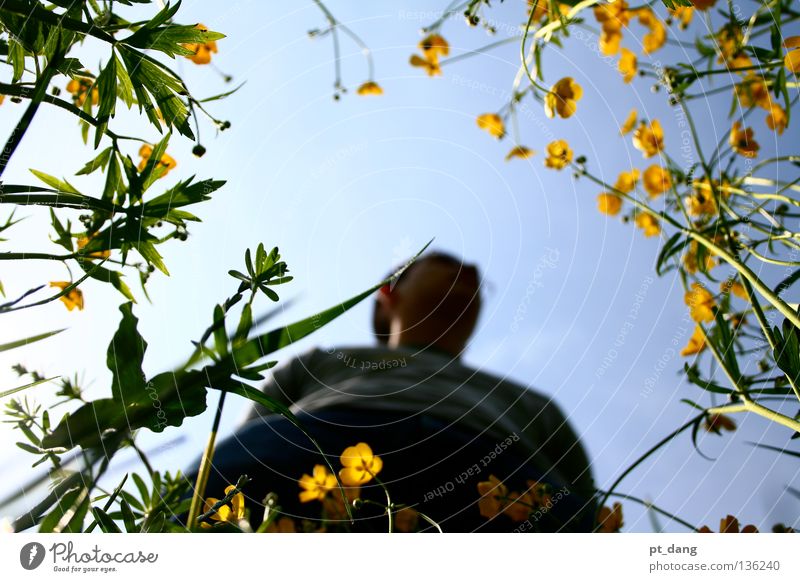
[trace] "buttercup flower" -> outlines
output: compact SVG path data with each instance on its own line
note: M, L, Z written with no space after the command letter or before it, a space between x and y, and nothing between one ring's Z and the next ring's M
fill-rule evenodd
M431 34L420 41L419 46L423 53L423 57L415 54L410 57L410 65L423 68L430 77L442 74L439 64L439 57L449 55L449 45L443 37L437 34Z
M67 84L66 89L72 96L74 104L78 107L82 107L84 104L88 96L91 95L91 105L97 105L99 101L99 92L93 80L92 80L83 77L78 79L71 79Z
M655 197L670 189L672 184L669 172L659 165L652 165L645 170L643 177L643 182L644 188L650 197Z
M619 502L615 502L612 509L606 506L602 507L598 515L598 533L617 533L623 525L622 507Z
M153 147L147 144L144 144L140 147L139 154L142 159L137 167L140 172L144 170L153 152ZM166 176L169 171L177 166L176 160L167 154L165 152L161 157L158 166L163 167L164 170L160 177Z
M604 3L595 7L593 11L596 19L601 24L602 30L599 46L602 53L607 56L613 55L619 52L622 35L622 29L628 25L631 16L626 0L619 0L615 2Z
M110 250L104 250L100 251L96 251L88 254L88 258L97 258L104 259L110 257ZM76 242L77 247L79 250L84 248L90 241L95 235L79 237Z
M681 350L680 355L684 357L700 353L705 349L706 345L705 337L700 326L696 326L695 329L686 346Z
M788 118L785 110L779 105L775 103L771 103L769 110L765 120L768 127L772 130L781 135L787 126L788 122Z
M637 11L639 22L650 30L642 37L643 51L646 54L650 54L661 48L666 42L666 28L661 20L658 18L653 10L649 8L642 8Z
M642 229L645 237L650 237L659 235L661 231L660 224L657 218L647 213L639 213L635 220L636 226Z
M511 149L507 155L505 156L505 160L508 161L514 158L527 159L533 156L535 152L526 146L518 145Z
M449 53L449 44L440 34L431 34L421 40L419 46L426 58L431 59L436 59L447 56Z
M358 87L357 92L358 95L366 96L371 95L383 95L383 90L377 83L373 81L367 81Z
M303 490L299 494L300 501L304 503L315 500L321 501L326 497L327 493L337 486L336 478L333 474L328 472L327 468L323 465L315 465L313 469L313 475L303 474L298 483Z
M490 475L488 481L478 482L477 489L481 497L478 503L480 515L487 518L493 518L502 512L506 504L506 498L508 494L508 488L493 475Z
M735 92L740 104L744 107L748 107L759 106L766 109L770 108L772 100L766 80L762 77L751 73L745 77L743 81L735 86Z
M222 506L209 518L220 523L230 523L235 524L244 518L245 507L244 506L244 497L241 492L237 492L231 499L229 503ZM208 513L219 500L215 498L206 498L203 513ZM235 489L235 485L229 485L224 491L226 496ZM205 521L201 523L201 527L208 529L218 524L210 524Z
M544 162L546 167L554 169L560 170L567 166L572 161L573 153L567 142L564 140L556 140L547 145L547 157Z
M678 6L670 10L671 15L679 21L679 27L682 31L686 29L692 21L694 13L694 7L688 6Z
M633 137L633 145L642 152L645 158L649 158L654 156L660 152L664 147L663 130L658 119L656 119L648 124L642 121L635 131Z
M720 288L723 293L732 293L736 296L744 300L749 301L749 297L746 290L743 285L739 282L733 279L727 279L721 283Z
M413 66L423 68L429 76L433 77L442 74L438 61L429 60L415 54L410 57L410 64Z
M632 109L629 113L626 119L620 129L620 135L625 135L632 131L636 124L638 115L636 109Z
M211 53L217 53L218 51L216 41L210 41L203 43L190 43L182 45L187 49L193 51L194 54L185 56L195 63L200 65L209 64L211 61ZM207 27L202 24L197 24L195 28L204 32L208 31Z
M756 157L759 149L759 144L754 140L752 128L743 128L740 121L736 120L732 127L729 138L729 143L734 152L749 158Z
M76 308L79 310L83 310L84 306L83 294L81 290L76 287L64 295L59 298L65 305L68 310L71 311ZM56 287L63 290L72 284L71 282L63 281L54 281L50 283L50 287Z
M568 118L574 114L577 108L577 101L581 99L582 95L582 88L570 77L564 77L555 83L545 97L545 112L548 117L552 118L557 114L563 118Z
M382 459L374 455L370 447L365 443L361 442L353 446L347 447L340 457L341 462L344 468L340 470L339 475L343 484L347 486L359 486L367 483L382 470Z
M709 271L717 265L713 255L702 247L694 240L689 243L689 248L682 260L687 272L694 275L699 269L699 252L701 248L704 249L703 256L706 271Z
M717 0L690 0L696 9L700 10L705 11L714 6Z
M618 176L617 180L614 186L615 189L623 193L629 193L633 191L639 179L640 173L638 169L633 169L628 172L621 172Z
M618 70L623 76L624 83L630 83L636 74L637 72L637 63L638 63L636 54L625 48L621 48L621 57L618 62Z
M618 214L622 207L622 198L615 194L604 192L598 195L597 200L598 209L601 213L612 216Z
M505 134L505 128L503 120L500 116L494 113L486 113L478 116L476 120L478 127L486 131L494 137L501 139Z
M784 58L784 63L786 68L794 73L800 72L800 36L793 36L785 39L784 46L789 50Z
M528 491L521 495L517 492L512 492L508 495L511 501L503 508L503 513L516 522L526 521L534 508L534 498L532 492Z
M738 520L731 514L720 520L720 528L719 533L758 533L758 529L753 525L748 525L742 528L740 532ZM706 526L702 526L698 531L701 533L712 533L710 529Z
M712 294L698 282L693 282L691 290L686 292L684 296L685 303L689 308L691 318L697 322L710 322L714 320L714 314L712 308L716 305Z
M711 215L717 213L717 207L712 190L712 185L706 177L701 180L695 180L693 183L693 193L685 199L690 214L694 216ZM729 183L725 179L721 185L718 181L714 180L713 185L719 195L726 199L730 194Z

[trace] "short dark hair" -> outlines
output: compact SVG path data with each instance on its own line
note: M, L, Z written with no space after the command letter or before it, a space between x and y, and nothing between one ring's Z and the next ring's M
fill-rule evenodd
M448 253L441 251L432 251L421 256L404 270L401 276L393 283L396 285L417 266L426 262L434 262L452 265L463 266L463 261ZM390 334L390 323L381 311L379 302L376 298L373 309L373 332L377 340L381 344L387 344ZM401 267L399 266L386 274L386 279Z

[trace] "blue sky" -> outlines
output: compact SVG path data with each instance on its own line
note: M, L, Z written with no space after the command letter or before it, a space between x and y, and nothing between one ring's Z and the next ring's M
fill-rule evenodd
M366 62L356 46L343 39L342 75L351 92L336 102L332 99L333 57L330 37L310 40L306 31L326 25L312 2L270 3L245 1L225 3L196 0L183 3L181 21L202 23L225 34L213 63L245 87L210 109L233 126L218 136L208 124L201 128L207 154L199 160L190 155L192 144L175 137L169 151L179 162L164 184L193 175L229 180L211 201L197 208L203 223L190 228L190 241L161 247L172 276L154 275L148 288L154 304L141 298L135 310L149 347L145 363L149 375L173 366L185 357L210 320L213 306L235 290L227 269L242 267L245 247L278 245L295 278L280 294L297 300L278 316L282 324L309 315L369 287L428 240L479 265L485 278L485 308L464 360L471 365L519 381L556 398L589 450L597 483L606 488L627 465L692 414L680 398L702 399L698 389L682 381L679 351L692 333L678 278L653 274L659 242L597 212L593 184L543 167L545 144L555 137L567 139L597 173L612 183L620 171L649 165L617 129L632 106L662 120L669 152L681 159L679 120L662 95L651 94L652 78L624 86L613 62L598 56L589 33L572 39L563 51L548 50L544 72L548 83L570 74L585 88L576 117L550 120L532 99L520 120L521 141L538 152L531 160L503 161L513 143L496 141L476 127L475 115L503 107L520 59L517 42L443 68L444 76L432 79L407 64L423 26L433 21L445 2L333 2L328 7L363 37L373 52L382 97L358 97L353 89L367 79ZM787 435L758 417L739 417L736 434L701 436L702 450L717 461L701 459L684 434L628 477L619 490L649 499L693 523L715 527L728 512L765 530L777 522L799 525L800 502L784 492L786 484L797 484L797 464L746 444L750 440L782 445ZM104 350L117 324L120 298L110 287L86 282L84 312L67 312L59 302L5 317L0 342L58 327L69 327L61 336L6 355L0 361L0 381L14 386L10 365L18 361L49 375L81 373L95 398L110 393ZM8 183L32 182L28 167L69 178L92 154L80 141L77 123L58 110L43 109L8 169ZM282 359L311 347L371 343L369 301L281 354ZM178 469L201 452L213 411L159 435L142 434L145 449L184 434L184 442L153 458L159 469ZM67 278L57 263L0 264L0 276L10 296L40 282ZM28 219L9 233L13 250L51 249L45 213L25 209ZM715 144L729 129L727 97L694 107L705 145ZM181 59L175 66L198 95L212 95L228 88L213 70ZM0 458L8 486L25 478L27 457L12 444L19 439L4 426ZM455 18L442 29L456 55L495 40ZM506 2L490 13L502 38L523 20L523 2ZM791 129L780 139L753 120L763 154L797 144ZM626 531L651 531L645 511L625 502ZM7 100L0 109L0 131L8 135L23 109ZM229 435L243 414L246 403L228 400L222 432ZM119 114L118 128L136 128L134 115ZM39 386L36 396L46 404L54 390ZM72 183L90 192L97 181L76 179ZM678 56L671 47L655 55L666 62ZM626 35L625 45L637 50L632 33Z

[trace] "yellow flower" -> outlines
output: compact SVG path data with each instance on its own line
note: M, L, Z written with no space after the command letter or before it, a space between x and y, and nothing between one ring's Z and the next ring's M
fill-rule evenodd
M740 83L735 86L735 93L741 105L745 107L759 106L768 110L772 103L769 88L766 81L763 77L755 75L751 73Z
M617 180L614 186L615 189L623 193L629 193L633 191L637 182L638 182L640 174L639 170L635 168L628 172L621 172L618 176Z
M636 109L632 109L629 113L626 119L620 129L620 135L625 135L629 133L633 129L636 124L638 115Z
M667 191L672 186L671 178L669 172L659 165L652 165L644 171L643 178L643 182L644 188L650 197L655 197Z
M784 57L784 63L786 68L795 73L800 72L800 36L793 36L785 39L784 46L788 49L790 49Z
M759 149L759 144L754 140L752 128L743 128L740 121L735 121L732 127L729 138L729 143L734 152L749 158L756 157Z
M371 449L366 443L361 442L353 446L347 447L342 454L340 459L344 468L340 470L339 475L343 484L347 486L359 486L367 483L382 470L382 458L374 455Z
M486 131L491 135L499 139L505 136L505 128L503 120L500 116L494 113L486 113L478 116L476 120L478 127Z
M660 224L657 218L647 213L641 213L637 215L635 220L636 226L642 229L645 237L650 237L659 235L661 231Z
M237 492L231 499L229 504L223 505L209 518L220 523L229 523L236 524L244 518L245 507L244 506L244 497L241 492ZM203 513L208 513L219 500L215 498L206 498ZM235 489L235 485L230 485L223 490L226 496ZM214 526L204 521L200 526L207 529Z
M420 41L419 46L423 53L423 57L415 54L410 57L410 65L423 68L430 77L443 74L442 73L439 63L440 56L447 56L449 53L449 45L443 37L437 34L431 34Z
M644 54L650 54L663 47L666 42L666 28L661 20L658 18L653 10L649 8L642 8L637 11L639 22L650 30L642 39L643 49Z
M710 322L714 320L714 314L712 309L715 305L713 295L698 282L693 282L691 290L686 292L684 298L685 303L689 308L691 318L697 322Z
M411 507L405 507L394 513L394 526L397 531L405 533L413 532L417 526L419 518L419 513Z
M76 287L71 290L67 293L59 298L65 305L69 311L71 311L76 308L83 311L84 303L82 291ZM50 287L56 287L63 290L72 284L71 282L63 281L54 281L50 283Z
M284 516L272 522L266 529L266 533L296 533L297 531L295 523L292 518Z
M598 515L598 533L617 533L623 525L622 507L619 502L615 502L612 510L606 506L602 507Z
M694 216L711 215L717 213L717 208L712 189L712 185L706 177L701 180L695 180L693 183L693 194L685 199L687 204L689 213ZM727 180L723 180L721 185L717 180L713 180L713 186L721 197L726 198L730 195L730 189Z
M534 508L534 500L532 492L528 491L521 495L517 492L512 492L509 494L510 502L504 507L503 512L513 521L518 522L525 521L530 515Z
M186 57L195 63L201 65L211 63L211 53L217 53L218 51L216 41L209 41L205 43L190 43L182 45L188 50L193 51L194 55L187 55ZM207 27L202 24L197 24L195 28L204 32L208 31Z
M714 6L717 0L690 0L696 9L700 10L705 11Z
M427 73L431 77L443 74L437 60L429 60L415 54L410 57L410 65L423 68Z
M692 355L698 354L704 350L706 346L705 336L700 326L696 326L695 329L686 346L681 350L680 355L684 357Z
M702 247L700 247L696 240L692 240L689 245L689 249L683 257L682 261L688 273L693 274L699 270L699 252ZM703 258L704 256L705 271L709 271L717 265L713 255L704 249Z
M526 146L518 145L511 149L507 155L505 156L505 160L508 161L514 158L527 159L533 156L535 152Z
M501 482L494 475L490 475L488 481L478 482L477 489L481 497L478 503L479 507L480 515L487 518L493 518L502 512L506 504L506 498L508 494L508 488Z
M723 293L732 293L736 296L742 299L749 301L749 297L743 285L739 282L733 279L728 279L720 284L720 288Z
M735 24L728 24L721 28L715 35L719 52L717 62L721 63L725 63L731 68L737 68L750 65L750 60L742 51L743 34L741 28Z
M597 198L598 210L602 213L610 216L616 215L620 212L622 205L622 198L615 194L604 192L599 194Z
M544 162L546 167L558 170L560 170L567 166L572 161L573 153L567 142L564 140L556 140L547 145L547 153L548 155Z
M664 148L663 131L659 121L655 119L649 125L642 121L635 131L633 137L633 145L642 152L645 158L649 158L655 156Z
M733 432L736 428L736 423L729 417L723 414L710 414L705 419L704 427L707 432L713 432L720 435L722 430Z
M433 60L438 60L439 57L446 57L449 53L449 44L440 34L431 34L420 41L419 46L426 58Z
M78 250L83 249L95 236L96 232L95 234L78 238L76 242ZM97 258L104 259L110 257L110 250L104 250L100 251L96 251L88 254L88 258Z
M568 118L574 114L577 108L577 101L581 99L582 95L582 88L570 77L564 77L555 83L545 97L545 112L548 117L552 118L557 114L563 118Z
M766 118L766 125L772 130L781 135L787 126L788 120L786 112L780 105L773 103L768 110L769 112Z
M619 52L622 35L622 29L628 25L631 14L628 8L628 4L623 0L599 5L594 8L594 14L597 21L601 24L602 30L599 47L602 53L607 56L611 56Z
M622 48L621 57L618 63L618 70L623 76L624 83L630 83L636 74L637 72L637 63L638 63L636 54L628 49Z
M358 95L366 96L371 95L382 95L383 91L381 87L376 82L372 81L367 81L358 87L357 92Z
M691 22L693 18L694 12L694 7L688 6L678 6L670 10L670 12L674 18L677 18L679 22L679 28L684 30L688 27Z
M322 501L330 490L336 487L337 483L334 475L328 472L327 468L323 465L315 465L313 469L313 475L303 474L298 482L300 486L304 490L299 493L299 500L304 503L315 500Z
M758 533L758 529L753 525L747 525L739 531L739 521L731 514L720 520L720 533ZM703 526L697 531L701 533L711 533L711 530L707 526Z
M71 92L74 104L78 107L82 107L84 104L88 95L91 95L91 105L97 105L99 100L99 92L93 81L86 78L82 78L78 79L71 79L68 83L66 87L67 92Z
M144 144L140 147L139 154L142 159L137 167L140 172L144 170L153 152L153 147L147 144ZM165 177L169 171L177 166L177 162L172 157L165 153L161 157L159 164L156 166L164 168L163 172L159 177Z

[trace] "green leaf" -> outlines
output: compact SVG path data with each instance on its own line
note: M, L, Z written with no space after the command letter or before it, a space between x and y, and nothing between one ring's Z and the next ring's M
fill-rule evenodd
M166 275L169 276L169 272L166 267L161 256L153 244L146 240L139 240L134 243L135 247L141 255L148 263L153 265Z
M98 507L92 507L91 510L95 519L104 533L122 533L119 528L104 510Z
M107 348L107 366L112 373L112 398L125 404L131 402L138 402L146 397L146 385L145 376L142 370L143 359L147 344L138 332L137 328L138 320L132 313L132 303L128 302L120 306L122 317L118 329Z
M132 477L139 492L144 507L149 507L151 504L151 500L149 492L149 489L144 482L144 481L138 474L134 473Z
M84 167L75 174L77 175L88 175L99 169L105 169L111 156L113 148L109 147L101 151L101 153L88 163L84 165Z
M56 377L45 378L23 385L19 386L15 388L0 392L0 399L6 397L10 395L36 386L41 384L46 383L59 378L59 376L54 376Z
M84 519L89 507L89 492L84 486L69 491L62 496L48 515L41 521L39 533L76 533L81 531Z
M29 337L24 339L14 341L4 344L0 344L0 352L8 351L20 347L43 340L63 332L67 328L63 328Z
M114 116L117 97L117 77L116 68L117 58L110 58L96 79L95 84L99 94L99 104L96 118L98 122L96 126L95 134L94 147L97 148L108 127L109 119Z
M225 315L221 305L216 305L214 311L213 317L214 319L213 332L216 352L223 357L227 352L227 335L225 327Z
M36 176L47 185L59 191L83 196L80 192L67 182L56 178L45 173L30 168L30 172Z
M136 519L127 501L124 498L119 501L121 516L127 533L135 533L139 531L136 525Z

